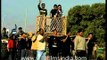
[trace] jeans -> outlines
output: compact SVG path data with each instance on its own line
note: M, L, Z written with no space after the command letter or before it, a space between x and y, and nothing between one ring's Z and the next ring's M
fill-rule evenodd
M36 60L46 60L46 52L44 50L40 51L42 50L37 50L37 53Z
M27 49L26 52L26 57L32 57L31 50Z
M26 49L19 49L18 52L18 60L23 60L26 56L26 51L27 53Z
M22 49L21 52L21 58L26 57L27 53L26 55L27 51L26 49Z

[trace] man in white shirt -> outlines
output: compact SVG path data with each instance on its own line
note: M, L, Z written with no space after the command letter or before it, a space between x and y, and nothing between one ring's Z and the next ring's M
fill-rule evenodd
M80 29L77 33L77 35L74 40L74 48L76 52L76 56L79 57L85 57L86 55L86 42L84 37L83 36L83 31Z

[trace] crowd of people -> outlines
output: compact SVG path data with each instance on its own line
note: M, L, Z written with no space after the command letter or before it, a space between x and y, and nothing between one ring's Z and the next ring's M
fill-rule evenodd
M81 57L86 57L85 60L91 60L95 58L96 58L95 53L94 51L93 53L94 47L95 45L96 47L96 43L94 39L93 38L93 34L91 33L89 33L87 37L84 37L83 35L84 31L81 29L78 30L77 33L78 34L72 35L70 31L69 32L68 30L66 35L60 35L59 32L60 34L62 30L60 30L61 26L60 24L62 24L61 21L60 21L63 14L62 7L59 3L59 5L55 4L53 7L53 8L50 12L50 16L52 19L51 25L55 25L56 23L56 26L51 26L51 32L54 32L50 35L49 36L46 32L45 34L45 18L41 19L42 20L40 25L42 25L40 29L35 33L29 34L31 33L25 33L22 28L23 27L19 27L18 30L18 32L14 31L12 31L9 35L7 31L6 33L6 28L3 28L3 33L1 34L2 38L2 39L7 38L8 38L7 49L9 53L9 60L23 60L25 58L29 57L33 59L34 60L52 60L56 58L57 60L60 59L65 60L61 58L65 57L63 58L69 58L69 60L73 59L77 59L75 58L80 57L79 59L83 58ZM45 9L45 3L41 3L41 0L39 0L38 8L40 13L41 16L42 14L42 18L43 17L47 16L47 9ZM40 4L42 5L40 7Z
M96 57L97 56L93 55L93 50L94 46L96 46L95 40L93 40L93 34L91 33L89 33L87 37L83 37L83 30L79 29L76 35L71 35L71 33L69 30L66 35L59 35L56 29L53 29L52 32L54 32L50 35L46 34L42 28L38 29L40 30L38 31L34 34L35 33L30 34L29 32L29 34L24 32L22 29L22 27L19 27L18 30L18 32L14 34L14 33L9 34L9 36L5 34L5 36L3 33L2 38L3 39L4 39L3 37L7 36L8 40L7 49L9 53L9 60L21 60L23 58L27 57L31 57L35 60L44 60L48 59L49 60L50 58L52 59L53 57L59 59L63 58L62 57L66 58L67 57L75 59L77 57L85 57L88 59L86 60L90 60Z

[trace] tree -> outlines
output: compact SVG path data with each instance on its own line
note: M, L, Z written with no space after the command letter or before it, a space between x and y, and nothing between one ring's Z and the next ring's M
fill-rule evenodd
M96 38L96 41L99 42L97 43L102 45L104 43L105 33L106 29L105 31L106 26L105 21L105 4L103 3L94 3L96 4L92 4L90 7L90 5L76 6L70 9L68 13L67 20L67 21L69 28L67 29L71 29L69 30L73 33L71 34L76 34L77 30L81 28L84 29L84 36L86 37L88 33L92 32L93 33L95 38Z

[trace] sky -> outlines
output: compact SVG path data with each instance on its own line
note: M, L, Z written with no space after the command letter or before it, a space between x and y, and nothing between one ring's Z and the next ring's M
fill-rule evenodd
M36 30L36 16L39 16L39 12L37 6L39 2L39 0L1 0L1 24L2 24L1 28L5 27L11 31L11 29L15 28L15 23L18 27L22 27L25 32L35 32ZM105 0L41 0L43 1L41 2L46 4L46 7L45 7L48 11L48 15L49 17L49 13L53 7L54 4L60 4L62 5L63 13L66 17L67 16L69 9L72 8L77 5L91 5L95 3L105 3ZM26 28L25 25L25 20L26 22Z

